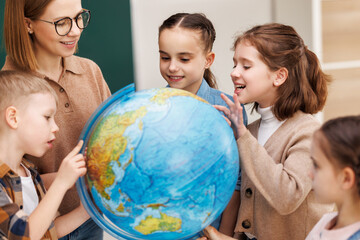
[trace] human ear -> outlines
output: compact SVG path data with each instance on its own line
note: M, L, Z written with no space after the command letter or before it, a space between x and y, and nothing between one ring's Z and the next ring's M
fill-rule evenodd
M206 69L211 68L209 67L213 64L215 57L215 53L211 52L209 52L206 56L206 62L205 67Z
M284 67L281 68L275 72L275 78L273 84L273 85L277 87L281 85L285 82L288 77L288 70Z
M347 190L350 189L356 185L355 180L356 182L356 178L355 173L353 169L349 167L345 167L342 171L342 185L343 189Z
M10 128L15 129L18 127L18 110L13 106L9 106L5 111L5 118L6 122Z
M32 21L30 19L25 17L24 20L24 24L26 28L26 30L29 34L33 34L34 30L33 32Z

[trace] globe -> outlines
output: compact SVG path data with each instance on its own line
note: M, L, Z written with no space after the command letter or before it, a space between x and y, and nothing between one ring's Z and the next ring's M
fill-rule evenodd
M76 185L82 203L93 220L108 233L118 239L191 239L212 222L222 213L230 199L235 188L239 170L238 149L231 129L220 113L206 101L186 91L170 88L159 88L137 91L132 83L115 93L97 109L88 121L82 132L80 139L84 140L84 146L81 152L87 156L87 173L77 181Z

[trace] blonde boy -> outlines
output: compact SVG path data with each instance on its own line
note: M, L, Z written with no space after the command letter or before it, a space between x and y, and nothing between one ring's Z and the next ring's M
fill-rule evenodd
M72 150L62 162L54 180L46 194L42 180L32 164L25 159L24 155L31 155L39 158L48 150L52 148L56 133L59 129L54 120L57 107L57 96L52 87L44 80L23 72L9 71L0 71L0 112L1 116L0 123L0 239L55 239L65 235L75 229L90 217L82 206L82 205L71 212L55 219L58 208L67 190L72 187L78 178L86 173L85 160L83 155L78 153L83 145L82 141Z

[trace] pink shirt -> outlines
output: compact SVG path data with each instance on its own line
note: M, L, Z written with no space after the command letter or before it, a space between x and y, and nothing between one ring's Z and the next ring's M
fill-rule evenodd
M323 216L311 231L307 237L306 240L345 240L347 239L357 231L360 229L360 221L342 228L336 229L330 229L335 225L338 214L337 212L331 212L333 213L328 213Z

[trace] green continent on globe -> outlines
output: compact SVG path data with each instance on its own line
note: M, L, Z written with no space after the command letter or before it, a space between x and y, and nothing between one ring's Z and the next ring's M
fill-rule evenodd
M130 125L134 124L136 120L145 116L147 112L146 107L142 107L134 111L127 112L122 115L116 114L111 114L101 121L99 123L92 135L89 142L87 152L87 167L90 187L94 186L96 189L104 198L109 200L110 196L105 191L105 189L113 184L115 180L114 173L110 164L113 161L118 161L120 155L124 153L127 143L127 141L123 134ZM122 166L124 169L130 163L127 163L126 166ZM131 162L132 158L128 161ZM117 163L121 166L120 162Z
M156 218L152 216L147 216L145 220L141 220L140 224L137 226L135 226L135 229L141 233L145 235L147 235L153 233L157 231L164 231L173 232L178 231L181 227L182 222L181 219L174 217L169 216L164 213L160 213L161 217L160 218Z

